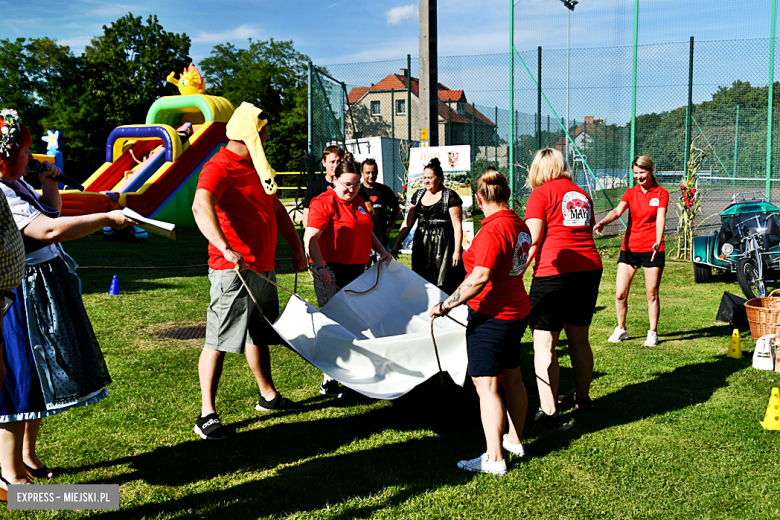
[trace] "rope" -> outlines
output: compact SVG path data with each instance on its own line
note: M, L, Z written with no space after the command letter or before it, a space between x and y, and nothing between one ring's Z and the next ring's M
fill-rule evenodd
M246 270L255 273L263 279L280 289L281 289L291 295L291 296L301 298L298 294L292 292L272 280L264 275L262 273L248 267L247 266ZM244 278L241 274L238 265L234 269L255 304L259 307L259 305L247 284Z
M379 282L380 272L381 262L378 263L376 281L372 287L364 291L360 291L360 292L352 290L344 290L345 294L348 293L353 293L357 295L360 295L365 294L371 291L376 288Z

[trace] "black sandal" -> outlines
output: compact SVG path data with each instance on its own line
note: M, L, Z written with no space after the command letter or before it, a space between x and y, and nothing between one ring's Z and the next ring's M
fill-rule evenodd
M24 464L25 469L27 474L33 479L49 479L54 478L55 472L50 468L45 465L41 468L36 469Z
M1 481L6 484L6 489L4 489L0 488L0 502L2 502L7 503L8 497L8 486L10 486L10 484L0 473L0 481Z

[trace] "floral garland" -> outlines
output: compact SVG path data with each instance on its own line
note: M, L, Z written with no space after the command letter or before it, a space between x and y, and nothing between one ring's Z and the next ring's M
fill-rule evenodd
M0 153L4 153L6 157L10 157L11 147L15 145L17 138L20 133L21 123L21 119L16 111L11 109L2 109L0 112Z

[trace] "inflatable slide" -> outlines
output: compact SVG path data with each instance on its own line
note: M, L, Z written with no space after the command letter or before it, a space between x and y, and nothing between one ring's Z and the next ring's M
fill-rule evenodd
M225 127L235 108L225 98L200 94L161 97L149 109L145 124L121 126L113 130L107 139L104 164L84 182L85 192L63 191L63 215L78 215L106 211L122 206L130 208L142 215L174 223L180 227L195 226L191 208L201 168L228 140L225 134Z

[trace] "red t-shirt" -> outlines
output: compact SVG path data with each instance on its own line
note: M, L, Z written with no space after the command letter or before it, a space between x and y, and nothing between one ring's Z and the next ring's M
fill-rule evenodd
M534 218L543 220L545 228L537 249L534 270L534 277L552 276L566 273L602 269L602 263L594 242L592 234L595 218L592 209L592 201L585 191L568 179L561 178L548 181L531 193L527 202L525 220Z
M273 202L277 195L268 195L263 188L259 177L250 158L243 158L224 147L203 166L196 189L205 189L217 198L216 211L220 227L231 248L242 255L247 265L258 271L272 271L275 267L274 258L277 240L277 225ZM209 254L209 267L216 270L234 269L234 265L226 260L220 251L210 243L208 248Z
M488 268L492 271L492 278L478 295L468 301L468 305L475 311L488 316L504 320L515 321L520 320L530 313L529 299L523 283L523 275L531 242L530 231L523 221L511 210L501 210L482 220L480 230L474 238L469 248L463 254L464 265L469 275L476 266Z
M635 252L652 252L656 237L656 222L658 210L662 208L668 208L669 193L665 189L657 184L645 193L638 184L626 191L621 200L627 202L629 213L627 230L624 236L621 250ZM665 243L662 237L660 251L665 251Z
M361 197L357 196L351 201L346 201L339 198L331 187L327 191L314 198L310 203L307 227L316 228L323 232L318 242L325 263L364 264L368 262L372 247L373 220L366 210L365 203Z

